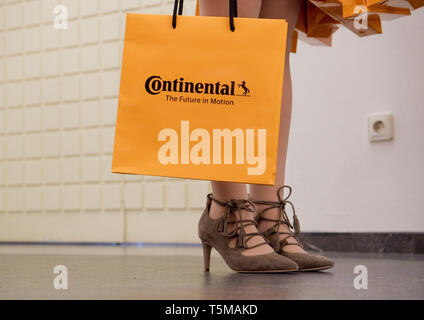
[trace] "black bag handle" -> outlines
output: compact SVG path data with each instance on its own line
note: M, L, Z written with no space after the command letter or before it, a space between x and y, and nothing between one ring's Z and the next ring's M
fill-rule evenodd
M231 31L235 31L234 21L234 17L238 17L237 8L237 0L228 0L229 2L229 15L230 27ZM178 10L178 15L182 15L183 11L183 1L185 0L175 0L174 5L172 22L172 26L175 30L176 26L177 12Z

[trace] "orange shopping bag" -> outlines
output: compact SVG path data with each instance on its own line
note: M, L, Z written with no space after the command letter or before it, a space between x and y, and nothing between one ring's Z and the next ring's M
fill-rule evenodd
M260 184L275 184L279 124L281 104L287 29L285 20L275 19L237 18L236 1L230 0L229 17L182 16L182 1L175 0L174 15L127 14L121 78L112 167L112 172Z

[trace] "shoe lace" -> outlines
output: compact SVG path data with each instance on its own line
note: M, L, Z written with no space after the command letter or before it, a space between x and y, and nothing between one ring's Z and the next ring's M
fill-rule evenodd
M217 232L223 233L225 237L232 238L236 236L238 237L236 246L239 248L249 248L249 249L268 244L268 242L260 232L246 232L245 227L253 225L257 228L257 221L253 219L242 218L242 210L250 212L255 212L255 207L252 201L244 199L231 199L227 201L221 201L213 197L211 193L207 196L219 205L224 207L224 213L220 218L217 227ZM252 246L247 245L248 241L256 236L260 236L263 240L263 242ZM229 231L228 225L235 225L234 230Z
M272 245L275 251L279 252L282 247L286 245L297 245L303 248L303 246L297 238L296 235L300 233L300 223L296 214L294 206L292 202L288 200L292 192L292 188L288 185L284 185L277 190L278 201L268 201L250 200L256 204L269 205L255 216L256 221L264 220L268 221L276 223L263 233L264 237L267 238L272 235L275 234ZM271 219L263 216L265 212L278 207L278 219ZM291 207L293 219L293 225L290 221L286 212L287 205ZM288 226L289 229L295 232L286 232L280 231L280 226L284 224ZM293 238L297 241L292 243L287 242L288 238ZM280 240L280 235L283 234L288 235L284 239ZM288 194L284 198L284 190L288 188Z

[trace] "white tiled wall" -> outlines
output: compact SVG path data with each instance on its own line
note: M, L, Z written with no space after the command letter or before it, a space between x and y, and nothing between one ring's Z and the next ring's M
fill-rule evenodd
M40 0L24 1L2 0L0 4L0 241L190 241L195 238L194 222L204 204L209 187L206 182L137 176L124 176L110 173L124 28L124 14L129 11L157 14L168 14L172 12L173 1L157 0ZM55 5L65 5L68 9L68 30L58 30L53 27ZM194 14L194 1L185 0L185 14ZM177 234L172 226L174 222L183 225ZM169 232L158 235L153 230L169 228Z

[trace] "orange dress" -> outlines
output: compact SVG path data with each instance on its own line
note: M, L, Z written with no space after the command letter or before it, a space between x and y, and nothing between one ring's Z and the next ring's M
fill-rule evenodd
M304 0L299 16L295 31L293 33L291 52L296 52L298 38L311 43L326 45L331 47L332 34L342 25L361 37L376 34L382 33L382 28L381 21L387 18L393 18L410 15L412 10L417 9L424 6L424 0ZM199 0L197 0L196 9L196 15L199 15Z

